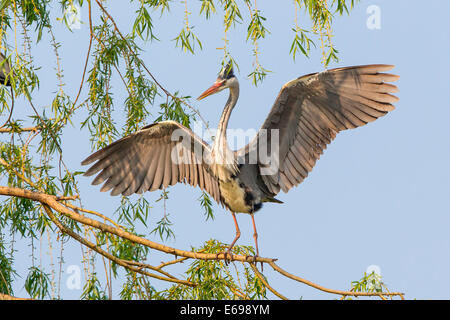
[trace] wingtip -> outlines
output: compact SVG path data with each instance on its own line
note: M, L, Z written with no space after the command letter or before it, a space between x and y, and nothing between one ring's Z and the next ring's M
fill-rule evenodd
M83 174L83 176L88 177L92 175L93 174L89 172L89 170L85 171Z
M392 69L395 68L395 65L391 64L383 64L385 65L381 65L387 68L389 68L390 71Z
M83 160L82 159L81 165L83 166L88 165L95 161L96 159L96 153L92 154Z

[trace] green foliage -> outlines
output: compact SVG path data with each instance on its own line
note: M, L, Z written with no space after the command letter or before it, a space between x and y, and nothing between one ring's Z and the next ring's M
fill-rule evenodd
M206 220L212 219L213 220L214 219L214 215L212 206L212 202L209 196L206 192L203 191L201 196L198 200L200 201L201 207L202 207L204 211L204 215L206 216Z
M49 12L49 6L50 0L35 0L31 1L21 0L20 3L20 8L22 9L22 13L25 19L25 21L28 26L35 25L35 31L37 31L37 39L38 43L42 38L43 29L49 27L50 23Z
M201 5L200 13L201 15L204 11L205 17L207 19L209 19L212 13L216 13L216 10L215 5L213 0L201 0L202 4Z
M295 32L295 36L294 39L290 48L290 54L292 54L294 61L297 54L299 54L298 50L300 50L305 57L309 57L310 52L311 48L311 45L315 46L315 45L312 39L308 38L307 34L309 30L305 30L299 27L298 27L291 29Z
M351 283L351 287L350 291L354 292L371 293L376 293L389 292L389 291L383 282L381 276L374 271L369 274L364 272L363 276L360 280L352 281ZM355 298L351 296L345 296L340 299L351 300ZM392 299L392 295L390 298Z
M243 20L241 12L239 6L235 0L219 0L219 1L223 8L224 14L224 27L225 31L229 30L232 26L234 26L236 22L240 22Z
M262 17L259 10L254 10L252 16L252 18L248 26L247 33L247 40L250 39L257 40L261 38L265 38L268 31L263 25L263 21L266 21L266 18Z
M141 39L146 41L150 40L157 39L153 33L153 25L151 16L143 1L141 1L141 7L136 11L137 15L136 19L133 24L132 35L134 36L138 35Z
M71 19L71 15L76 15L78 12L78 7L76 7L76 4L81 5L83 4L83 0L62 0L61 3L61 8L63 13L63 17L61 18L57 18L58 21L62 21L68 29L68 30L72 31L71 28L71 24L74 22L69 19ZM82 23L82 21L79 22Z
M359 292L382 292L383 287L382 289L383 284L382 280L381 275L378 274L374 272L368 274L365 272L363 277L358 281L353 281L352 284L352 291Z
M150 233L150 234L154 234L159 236L161 240L165 241L169 239L170 238L175 238L175 235L172 229L171 230L172 223L168 218L169 214L166 210L166 201L168 198L169 192L165 190L163 190L159 199L156 200L156 202L163 201L164 209L164 214L162 218L157 222L155 227Z
M157 291L154 287L150 285L147 278L143 276L137 275L133 272L127 272L126 280L123 285L120 294L120 298L124 300L133 300L131 299L148 300L153 299Z
M149 215L149 211L151 207L149 202L141 195L138 200L134 202L130 201L129 197L122 197L121 204L119 208L117 209L115 213L118 214L118 220L119 224L126 223L131 226L135 225L135 221L140 221L146 228L147 226L146 222Z
M96 273L93 273L89 279L86 282L83 288L83 293L82 291L81 299L90 300L106 300L107 296L103 289L101 288L101 284L98 278L97 277Z
M271 71L264 68L260 65L258 65L248 76L252 81L253 84L257 86L257 85L263 81L269 72L271 72Z
M198 285L194 287L189 287L182 285L176 285L155 294L154 299L171 299L175 300L186 299L198 300L223 299L265 299L267 294L264 284L254 274L250 266L246 264L233 262L228 264L221 260L194 260L190 265L186 272L186 278ZM194 248L191 250L217 254L224 252L228 246L213 239L208 241L198 250ZM232 253L246 255L255 255L253 248L245 246L236 246L232 249Z
M10 294L12 291L12 287L13 279L17 274L13 268L13 264L14 260L12 256L6 253L6 249L4 246L4 239L0 236L0 293L6 294Z
M108 240L110 247L110 252L116 257L124 260L133 261L140 261L145 260L149 251L148 247L142 246L128 240L122 239L116 236L108 236ZM118 274L118 265L113 262L112 267L115 276L119 275ZM128 229L127 231L134 234L133 229ZM141 235L135 234L141 236Z
M49 296L49 290L50 282L48 274L36 267L32 267L29 269L29 273L25 281L25 288L28 293L32 298L37 299L43 299Z
M314 35L318 36L321 43L322 53L322 62L325 67L327 67L331 61L338 62L338 50L333 46L332 39L331 27L333 20L335 14L343 15L345 13L349 14L349 10L354 7L355 3L359 0L344 1L346 0L333 0L328 7L326 1L320 0L294 0L296 15L295 20L295 28L292 29L295 34L294 39L290 48L290 53L294 59L300 53L308 57L310 53L311 45L316 46L314 40L309 36L310 31L300 27L298 19L299 9L303 7L305 11L308 15L313 25L311 29Z
M161 240L166 241L170 238L175 238L175 235L171 227L173 224L168 218L169 214L165 214L156 224L156 227L149 233L152 234L157 234L160 238Z
M193 112L186 111L182 102L187 100L191 97L189 96L178 97L179 93L177 90L172 97L167 97L167 102L160 104L160 108L159 115L154 121L157 122L167 120L171 120L176 121L188 128L190 128L191 122L195 120L195 116Z
M177 47L181 47L181 49L185 52L189 52L193 54L195 53L194 51L197 44L202 50L202 44L200 40L195 34L192 30L194 28L192 27L187 27L182 29L177 37L173 39L175 42Z

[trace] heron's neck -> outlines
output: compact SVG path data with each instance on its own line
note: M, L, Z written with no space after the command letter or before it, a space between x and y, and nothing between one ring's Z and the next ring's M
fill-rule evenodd
M225 150L229 151L229 147L227 142L226 133L229 120L231 113L237 102L239 95L239 86L237 85L229 88L230 93L226 104L221 116L216 134L214 143L213 150L217 152L218 151L224 152Z

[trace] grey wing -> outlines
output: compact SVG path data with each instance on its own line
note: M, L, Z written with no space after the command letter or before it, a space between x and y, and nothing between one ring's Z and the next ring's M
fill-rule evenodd
M255 139L243 149L238 151L238 155L249 157L249 153L258 149L265 143L267 151L278 154L277 160L270 163L271 167L275 163L275 170L266 170L270 167L267 161L263 163L257 154L262 182L272 195L278 194L281 189L285 192L302 182L313 168L325 148L335 137L338 131L359 127L373 121L395 108L392 104L399 99L389 93L397 92L397 86L385 82L398 80L398 76L381 72L393 69L392 65L366 65L333 69L319 73L310 74L291 81L284 85L277 98L272 109ZM270 129L277 129L279 145L275 146L271 138L274 134Z
M87 165L97 161L85 172L86 177L98 173L92 184L96 185L104 183L100 191L110 191L113 196L120 194L126 196L136 193L140 193L162 189L180 182L199 187L209 193L218 203L222 203L218 183L215 177L211 174L207 159L210 152L208 145L189 129L174 121L163 121L146 127L133 134L123 138L96 152L83 161L81 165Z

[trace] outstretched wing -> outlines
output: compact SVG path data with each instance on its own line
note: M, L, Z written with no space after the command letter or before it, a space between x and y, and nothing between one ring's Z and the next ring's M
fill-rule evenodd
M94 153L83 161L82 166L98 161L88 169L85 175L90 176L99 172L92 184L96 185L104 183L100 191L111 191L112 196L120 194L127 196L136 193L161 189L179 182L187 183L193 186L198 186L210 194L218 203L222 203L218 183L210 171L207 159L210 153L209 146L189 129L174 121L163 121L143 128L135 133L121 139Z
M243 149L236 152L239 157L248 157L249 152L254 152L260 145L266 143L268 152L276 150L275 146L271 144L271 129L278 129L279 140L277 170L268 174L262 172L268 165L260 162L258 157L258 164L262 180L271 194L279 194L280 188L285 192L302 182L313 168L325 148L335 137L338 131L359 127L371 122L393 110L393 103L399 99L389 93L397 92L397 86L385 82L397 81L399 76L381 72L393 69L392 65L367 65L333 69L323 72L306 75L285 84L281 90L267 118L255 139ZM263 138L268 140L262 143Z

